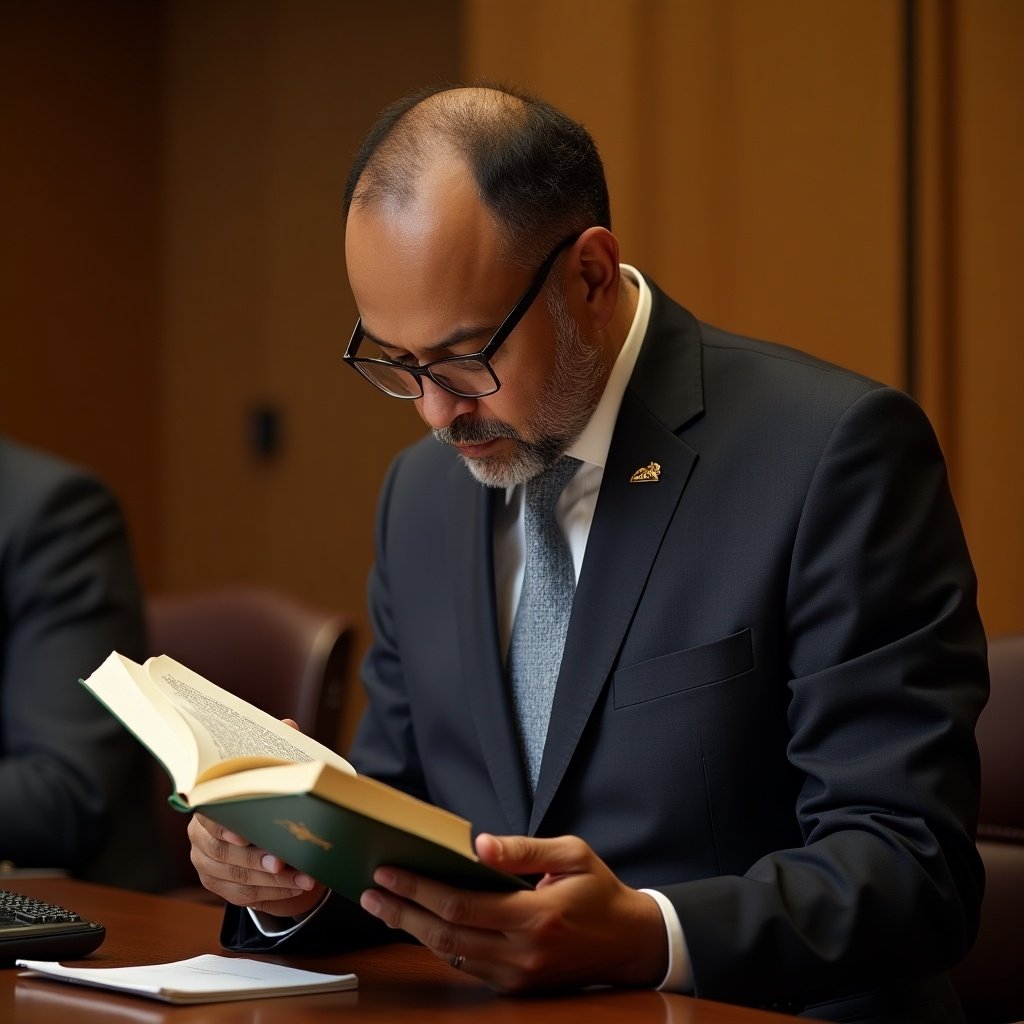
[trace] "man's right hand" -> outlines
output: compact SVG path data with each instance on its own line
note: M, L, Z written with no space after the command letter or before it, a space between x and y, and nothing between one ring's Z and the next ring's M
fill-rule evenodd
M191 859L202 883L207 889L232 904L281 917L300 916L312 910L324 895L325 887L309 876L295 870L276 857L254 846L242 837L224 828L205 816L196 814L189 823L188 831L192 846Z

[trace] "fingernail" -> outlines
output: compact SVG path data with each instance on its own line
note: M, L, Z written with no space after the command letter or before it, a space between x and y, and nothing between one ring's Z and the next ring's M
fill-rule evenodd
M261 860L261 864L264 870L271 872L278 871L280 863L279 859L267 853Z
M374 873L373 878L376 883L386 888L393 888L396 882L396 876L392 871L386 868L379 868Z
M363 909L374 916L378 916L381 910L381 902L378 896L372 891L368 890L363 892L360 898L360 904Z
M312 877L304 874L298 874L295 878L295 884L297 887L307 891L312 889L316 883Z

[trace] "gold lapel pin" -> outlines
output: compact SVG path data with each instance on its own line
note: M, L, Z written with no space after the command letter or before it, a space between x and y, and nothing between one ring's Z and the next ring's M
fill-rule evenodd
M646 466L642 466L635 471L630 478L630 483L645 483L660 482L661 467L659 463L652 461Z

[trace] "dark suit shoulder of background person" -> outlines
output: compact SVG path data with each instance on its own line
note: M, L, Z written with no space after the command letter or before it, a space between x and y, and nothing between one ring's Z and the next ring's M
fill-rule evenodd
M141 745L79 684L114 648L135 659L144 658L146 645L142 599L121 509L111 491L91 472L0 436L0 821L0 859L18 868L59 868L91 880L141 889L160 888L165 856L156 842L156 829L138 826L152 810L151 767Z

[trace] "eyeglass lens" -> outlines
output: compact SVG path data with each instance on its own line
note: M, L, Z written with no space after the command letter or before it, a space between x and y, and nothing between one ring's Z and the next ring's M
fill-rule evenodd
M495 392L497 385L485 362L474 357L436 363L429 368L428 375L440 386L458 395L466 397L480 397ZM397 397L419 397L421 393L421 375L406 371L392 363L358 362L354 365L369 380L388 393Z

